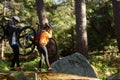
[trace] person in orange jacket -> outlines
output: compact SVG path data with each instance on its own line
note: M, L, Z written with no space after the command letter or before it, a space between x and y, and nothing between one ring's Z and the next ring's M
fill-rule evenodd
M49 42L49 38L53 37L52 36L52 27L49 23L45 23L45 24L42 31L40 35L39 42L38 46L37 44L37 48L39 52L40 54L41 52L41 58L39 62L38 68L38 72L41 72L43 70L41 69L44 62L44 58L45 60L45 62L47 66L47 70L49 71L53 70L52 69L49 62L48 55L48 51L46 47L47 43Z

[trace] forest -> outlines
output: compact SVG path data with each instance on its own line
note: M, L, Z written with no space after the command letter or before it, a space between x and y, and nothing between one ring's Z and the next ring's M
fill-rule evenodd
M45 9L46 15L45 15L49 21L49 22L53 27L53 37L56 43L57 47L57 55L61 58L62 58L75 53L75 52L79 52L85 56L88 60L95 71L98 79L102 80L106 80L105 79L113 74L119 73L120 69L120 17L120 1L118 0L0 0L0 25L2 24L6 24L6 23L3 19L4 17L8 17L10 18L15 15L19 16L21 20L21 21L20 25L23 26L30 25L33 29L37 31L37 30L42 27L38 25L35 23L39 23L41 26L41 19L40 11L42 7ZM12 55L12 51L7 40L6 39L1 41L0 42L0 71L8 71L9 69L10 60ZM36 47L33 52L30 56L21 56L22 65L23 65L27 72L28 71L35 71L39 59L40 58L35 56L34 53L38 53ZM33 57L27 60L26 57L31 57L31 56ZM25 51L22 48L21 51Z

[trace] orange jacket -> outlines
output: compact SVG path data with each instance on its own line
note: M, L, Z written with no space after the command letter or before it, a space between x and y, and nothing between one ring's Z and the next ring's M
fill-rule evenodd
M40 38L40 44L45 45L43 46L47 45L47 44L49 40L49 38L53 37L52 36L52 33L48 33L47 31L43 30L41 35Z

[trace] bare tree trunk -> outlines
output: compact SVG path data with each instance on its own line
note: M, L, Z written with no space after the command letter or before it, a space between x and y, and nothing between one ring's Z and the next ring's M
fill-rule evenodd
M2 47L1 54L1 58L4 59L4 54L5 46L5 42L6 41L2 40ZM4 17L6 14L6 0L4 0L3 13Z
M5 43L3 39L2 42L2 47L1 58L4 59L4 54L5 44L4 46Z
M45 22L49 22L48 21L46 14L45 8L44 5L44 1L42 0L36 0L36 7L38 16L39 22L41 26L39 29L40 30L43 26Z
M120 1L118 0L112 0L113 7L114 19L115 25L115 29L117 40L119 52L120 52Z
M87 38L86 23L86 7L85 0L75 0L75 8L76 22L76 50L82 54L86 57L88 57L88 47Z

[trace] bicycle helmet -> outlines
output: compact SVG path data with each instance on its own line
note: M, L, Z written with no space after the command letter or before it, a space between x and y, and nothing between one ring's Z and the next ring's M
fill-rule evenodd
M45 23L45 27L47 27L53 29L52 25L48 23Z
M13 16L12 19L18 22L20 22L20 18L17 16Z

